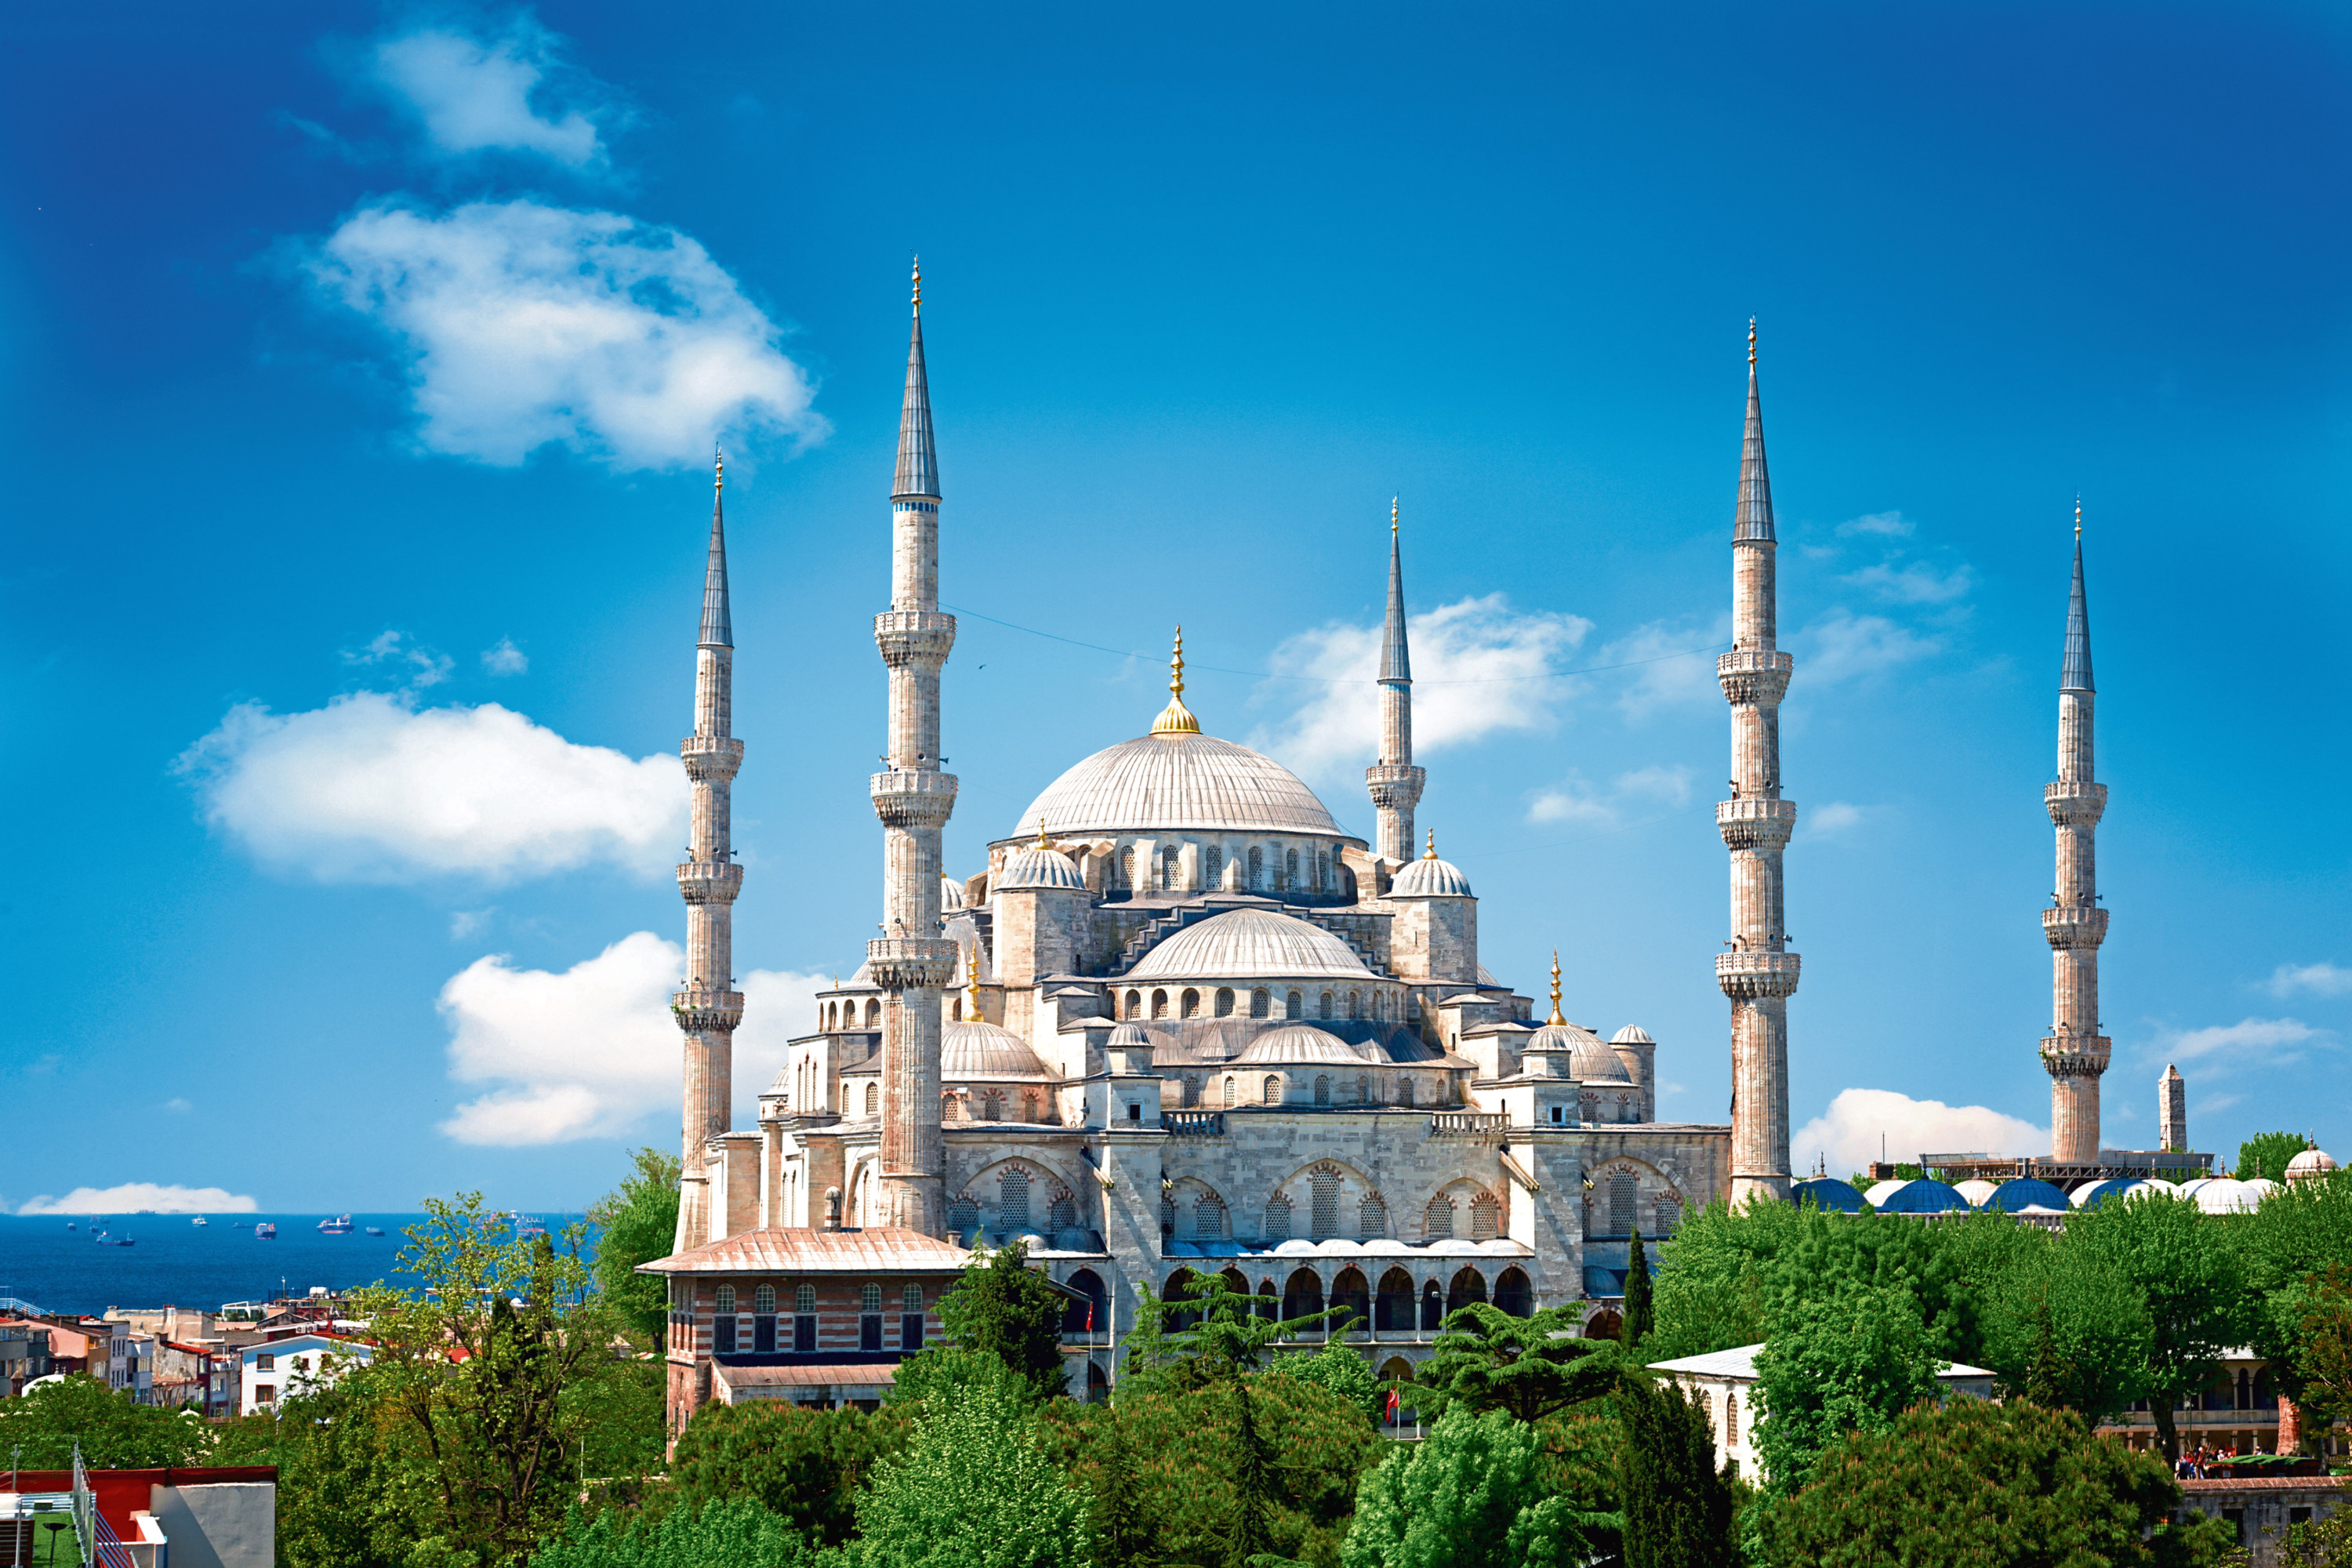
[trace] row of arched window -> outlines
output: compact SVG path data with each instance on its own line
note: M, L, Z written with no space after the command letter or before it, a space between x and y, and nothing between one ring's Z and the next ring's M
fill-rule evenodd
M1346 871L1328 847L1303 853L1298 847L1272 847L1257 845L1229 851L1224 845L1212 843L1201 848L1201 886L1213 890L1226 886L1229 857L1239 890L1260 893L1308 892L1318 894L1344 892ZM1137 846L1122 846L1113 860L1113 886L1121 890L1185 891L1181 843L1161 842L1141 868L1146 881L1139 884Z
M1335 1277L1327 1300L1319 1276L1305 1267L1293 1271L1278 1287L1272 1278L1262 1279L1254 1292L1237 1266L1225 1268L1217 1278L1232 1291L1280 1300L1278 1310L1270 1301L1254 1309L1263 1318L1297 1319L1333 1308L1342 1313L1329 1331L1358 1335L1370 1331L1436 1331L1448 1313L1490 1300L1486 1280L1475 1268L1465 1266L1443 1287L1433 1279L1418 1287L1403 1268L1389 1268L1374 1290L1361 1270L1350 1265ZM1530 1282L1523 1269L1508 1266L1496 1279L1490 1304L1510 1316L1527 1318L1536 1310ZM1168 1327L1181 1330L1198 1322L1199 1310L1187 1311L1180 1303L1199 1294L1202 1277L1181 1267L1170 1275L1160 1296L1174 1308ZM1325 1329L1309 1330L1309 1338L1328 1337Z
M1296 987L1281 994L1279 1013L1275 991L1257 986L1246 997L1247 1016L1254 1018L1279 1017L1295 1019L1397 1021L1400 1005L1397 995L1378 991L1325 989L1318 993L1310 1014L1307 994ZM1232 987L1220 987L1210 993L1189 987L1174 992L1160 987L1147 993L1132 987L1119 996L1118 1015L1121 1019L1166 1018L1172 1016L1185 1020L1206 1015L1221 1018L1235 1016L1244 1004L1241 994Z
M1075 1199L1066 1188L1046 1180L1043 1203L1036 1202L1039 1180L1024 1167L1015 1164L1003 1167L998 1173L994 1231L1007 1235L1037 1230L1042 1218L1044 1231L1048 1235L1076 1226L1078 1220ZM968 1188L950 1201L948 1210L949 1230L960 1240L982 1228L982 1203Z
M1376 1192L1363 1194L1343 1217L1354 1221L1352 1232L1342 1228L1341 1179L1336 1171L1323 1170L1310 1174L1304 1237L1317 1241L1347 1236L1356 1239L1378 1239L1389 1237L1389 1213L1384 1198ZM1474 1242L1495 1239L1502 1233L1502 1204L1493 1194L1480 1191L1468 1197L1466 1222L1455 1194L1443 1192L1432 1197L1423 1213L1424 1239L1454 1239L1464 1234ZM1225 1237L1231 1216L1222 1196L1210 1191L1192 1201L1189 1216L1192 1236L1208 1240ZM1298 1236L1297 1205L1288 1194L1278 1193L1269 1199L1264 1210L1261 1238L1271 1243ZM1179 1216L1173 1199L1162 1200L1162 1230L1174 1237Z
M1374 1074L1365 1073L1334 1075L1321 1072L1309 1079L1304 1074L1297 1075L1297 1101L1320 1106L1380 1103ZM1254 1103L1274 1105L1290 1102L1294 1089L1284 1073L1261 1075L1224 1074L1213 1094L1216 1103L1227 1108ZM1186 1074L1176 1087L1180 1108L1211 1108L1209 1088L1201 1074ZM1416 1105L1416 1086L1411 1074L1397 1074L1387 1102L1410 1110Z
M860 1004L855 998L824 1003L820 1007L820 1028L825 1032L860 1029ZM878 1029L881 1026L882 1004L878 998L869 998L863 1004L864 1030Z

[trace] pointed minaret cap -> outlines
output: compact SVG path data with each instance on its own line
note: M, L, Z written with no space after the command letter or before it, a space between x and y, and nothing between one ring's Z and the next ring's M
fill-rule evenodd
M1776 542L1776 535L1760 412L1760 401L1756 366L1756 321L1751 317L1748 331L1748 358L1749 374L1741 468L1736 513L1735 541Z
M1180 625L1176 630L1171 666L1171 701L1155 720L1151 727L1150 734L1197 734L1201 732L1197 719L1183 703L1182 695L1184 689L1181 632Z
M1398 500L1391 499L1391 557L1383 644L1378 683L1411 683L1409 653L1402 584L1401 552L1398 541Z
M2061 685L2062 691L2095 692L2081 534L2081 505L2078 498L2075 514L2075 551L2066 628Z
M731 620L723 526L723 454L714 458L714 510L709 549L698 647L731 647Z
M1549 1026L1564 1026L1566 1022L1560 1009L1561 986L1560 982L1561 971L1556 948L1552 956L1550 992L1550 1013L1547 1022Z
M940 496L928 387L920 316L920 285L919 258L913 265L913 310L909 351L892 500L920 498L937 500Z

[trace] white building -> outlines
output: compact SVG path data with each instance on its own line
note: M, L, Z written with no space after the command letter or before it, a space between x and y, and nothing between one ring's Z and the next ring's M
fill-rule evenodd
M1754 1443L1759 1424L1755 1416L1756 1357L1765 1345L1757 1343L1716 1352L1653 1363L1649 1368L1697 1395L1705 1405L1714 1437L1716 1465L1719 1468L1725 1458L1732 1458L1740 1475L1759 1479L1763 1473ZM1979 1399L1991 1398L1994 1373L1962 1363L1950 1363L1938 1373L1945 1401L1957 1394Z
M272 1409L279 1399L335 1380L349 1364L367 1364L372 1359L372 1348L362 1342L317 1334L303 1334L243 1347L240 1351L238 1414L247 1415Z

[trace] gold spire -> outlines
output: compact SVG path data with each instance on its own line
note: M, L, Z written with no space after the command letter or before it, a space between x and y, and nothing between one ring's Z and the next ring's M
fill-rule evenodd
M1184 687L1181 630L1180 625L1176 630L1173 653L1171 663L1171 701L1154 721L1150 732L1154 734L1197 734L1201 732L1197 719L1186 707L1182 700Z
M1433 828L1428 830L1427 838L1427 845L1423 858L1433 860L1437 858L1434 843Z
M912 299L913 313L919 317L921 300L919 259L919 255L914 255L912 262Z
M1751 316L1748 335L1748 363L1752 370L1757 363L1757 317Z
M965 1011L969 1021L976 1023L983 1022L980 994L981 989L979 951L976 941L969 954L966 990L967 998Z
M1558 953L1555 948L1551 969L1550 1001L1551 1005L1548 1026L1563 1026L1566 1022L1560 1011L1560 997L1561 994L1560 978L1561 973Z

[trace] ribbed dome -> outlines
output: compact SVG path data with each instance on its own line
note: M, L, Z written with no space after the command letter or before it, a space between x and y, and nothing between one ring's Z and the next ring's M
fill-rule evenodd
M1620 1029L1612 1037L1612 1044L1654 1044L1653 1037L1643 1028L1636 1025L1629 1025Z
M1546 1025L1528 1038L1525 1051L1565 1051L1570 1054L1569 1076L1585 1084L1632 1083L1624 1065L1593 1032L1574 1025Z
M1009 1030L985 1023L949 1022L942 1026L940 1071L942 1081L1010 1079L1048 1079L1052 1076L1024 1041Z
M1411 862L1393 877L1388 896L1393 898L1434 897L1474 897L1467 877L1450 862L1429 855Z
M961 910L967 907L964 884L942 872L941 877L941 910L946 911Z
M1059 837L1169 830L1286 833L1345 837L1335 819L1304 783L1279 763L1246 747L1199 733L1170 732L1141 737L1109 747L1076 764L1046 789L1024 813L1017 834L1026 837L1042 831Z
M1003 870L991 886L995 891L1034 889L1086 891L1085 882L1071 858L1049 846L1031 844L1008 854Z
M2336 1163L2326 1153L2315 1148L2308 1148L2294 1155L2286 1165L2284 1174L2290 1184L2315 1178L2336 1169Z
M1254 1039L1234 1061L1244 1065L1328 1064L1356 1066L1374 1063L1388 1064L1386 1056L1369 1047L1352 1045L1328 1032L1302 1024L1293 1024L1272 1029Z
M1222 913L1188 927L1152 949L1127 977L1130 980L1336 978L1370 981L1376 978L1345 942L1329 932L1297 918L1263 910L1243 909Z
M1127 1021L1119 1024L1111 1031L1107 1043L1109 1048L1150 1047L1152 1044L1148 1033L1139 1022Z

